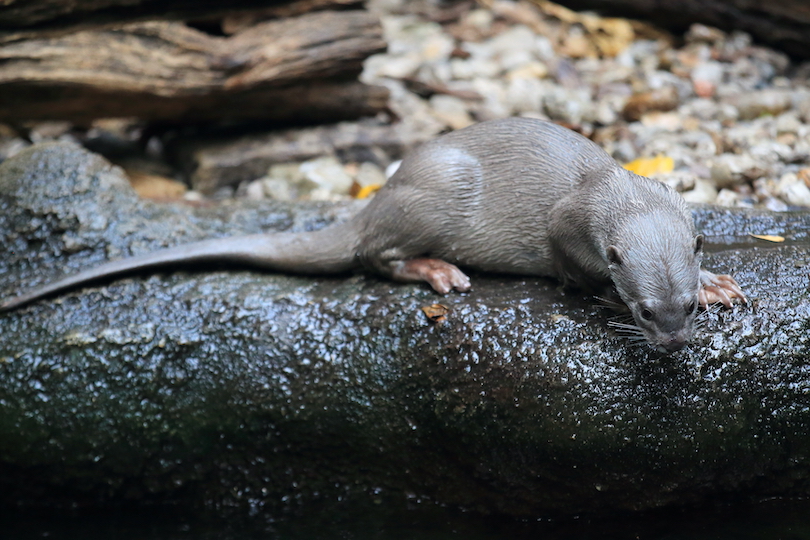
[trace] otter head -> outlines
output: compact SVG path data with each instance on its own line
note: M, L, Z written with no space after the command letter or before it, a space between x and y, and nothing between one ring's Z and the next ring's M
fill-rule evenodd
M692 237L690 232L686 242L677 242L680 235L670 230L666 235L648 235L645 240L620 247L615 245L608 246L606 253L612 280L620 297L629 308L635 321L638 335L643 336L653 347L662 352L674 352L683 348L692 336L698 305L700 262L703 245L703 235Z

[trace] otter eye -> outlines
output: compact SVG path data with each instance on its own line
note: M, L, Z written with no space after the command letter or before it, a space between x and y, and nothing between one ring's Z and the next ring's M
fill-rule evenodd
M692 301L691 303L687 305L686 310L687 314L691 314L692 313L696 310L697 306L697 305L696 301Z
M650 322L653 318L653 312L646 308L641 311L641 317L645 320Z

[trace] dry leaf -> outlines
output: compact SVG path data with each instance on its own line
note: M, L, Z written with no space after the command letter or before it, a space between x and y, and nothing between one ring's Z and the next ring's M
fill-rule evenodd
M446 316L450 311L450 307L440 304L433 304L428 306L423 306L421 309L430 322L436 324L444 322L446 320Z
M533 0L543 14L558 19L565 27L560 52L570 57L614 57L627 48L635 38L635 31L632 24L628 20L617 18L605 18L589 13L580 13L545 0ZM585 31L585 35L579 35L571 30L572 25L580 25Z
M673 158L666 156L661 155L651 158L640 158L624 165L624 168L639 175L649 177L661 173L668 173L674 171L674 162Z
M775 235L762 235L750 234L750 236L759 239L771 242L778 243L784 242L785 238L781 236Z
M355 191L354 184L350 193L357 199L363 199L367 198L377 191L382 187L382 184L373 184L361 187L358 187Z

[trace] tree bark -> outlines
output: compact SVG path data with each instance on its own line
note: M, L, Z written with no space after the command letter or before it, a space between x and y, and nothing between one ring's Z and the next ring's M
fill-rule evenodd
M136 117L148 120L270 119L283 121L292 118L349 118L376 113L385 107L387 90L374 87L367 88L354 81L366 56L385 49L379 19L364 11L312 13L283 20L263 22L227 38L211 36L178 23L156 22L133 24L116 29L83 32L56 38L34 39L0 46L0 121L55 119L83 122L102 117Z
M596 10L605 14L649 20L665 28L681 32L687 29L690 24L699 22L729 31L741 30L749 33L756 39L799 58L810 58L810 4L804 0L784 0L769 2L752 2L748 0L559 0L559 3L576 10Z
M668 357L623 341L608 329L605 313L576 291L561 292L557 284L543 279L474 276L472 293L440 297L422 285L394 284L373 276L336 276L318 279L243 271L158 272L82 288L0 316L0 502L10 505L93 505L178 501L261 509L269 519L291 508L326 507L346 498L427 500L484 512L536 518L810 494L810 358L807 254L810 214L700 209L694 215L711 248L705 267L734 273L751 300L751 306L703 315L706 325L688 349ZM31 148L0 165L0 294L5 295L107 259L206 237L271 230L316 228L347 215L347 207L304 208L248 203L200 210L139 202L115 168L74 146L54 144ZM451 308L444 324L429 323L420 308L438 302ZM782 234L788 240L763 251L749 233Z

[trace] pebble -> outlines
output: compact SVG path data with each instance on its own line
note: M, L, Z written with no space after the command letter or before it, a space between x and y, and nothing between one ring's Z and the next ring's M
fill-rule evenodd
M810 189L802 179L795 173L790 172L782 175L777 184L777 194L790 205L804 207L810 207Z
M765 90L757 91L738 94L729 98L731 104L735 106L739 113L739 118L745 120L749 120L757 118L764 115L776 115L788 110L792 104L791 92L781 89L767 89Z
M761 177L764 171L758 167L758 162L748 154L741 155L726 153L715 157L709 163L711 178L719 188L729 188L746 182Z
M720 63L713 61L706 61L697 65L693 70L691 74L691 78L694 90L697 96L704 98L712 97L717 89L723 78L724 69Z
M454 130L466 127L474 123L473 119L468 111L466 103L462 100L454 96L437 94L430 98L430 105L435 116L446 125Z
M718 190L712 182L704 179L695 179L695 187L691 190L682 193L683 199L690 203L713 203L716 199L718 194Z
M305 179L314 184L314 189L310 190L311 196L314 200L321 200L330 198L324 196L324 192L340 195L347 195L350 191L354 180L345 172L342 164L334 157L330 156L326 156L303 162L300 166L300 171Z
M683 192L693 190L696 185L696 179L694 174L686 170L680 170L667 173L662 173L654 175L653 178L666 184L679 192Z
M364 162L359 165L355 180L360 187L366 187L385 184L387 179L385 172L377 165L371 162Z

